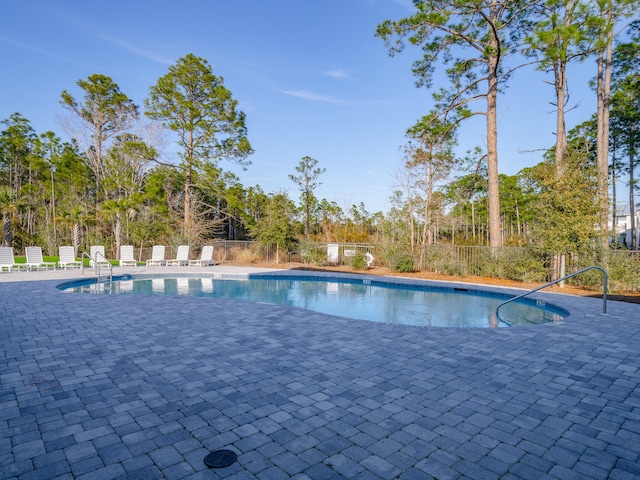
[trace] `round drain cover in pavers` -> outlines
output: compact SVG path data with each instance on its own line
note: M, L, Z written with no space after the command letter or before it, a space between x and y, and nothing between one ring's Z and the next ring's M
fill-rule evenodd
M220 468L229 466L237 460L237 454L230 450L224 449L220 449L222 450L217 450L210 453L204 458L204 462L208 467L213 468Z

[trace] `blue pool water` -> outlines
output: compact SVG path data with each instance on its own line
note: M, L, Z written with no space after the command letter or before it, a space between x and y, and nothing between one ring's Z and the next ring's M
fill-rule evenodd
M397 284L367 280L339 279L312 279L296 277L233 279L181 277L177 278L132 278L116 280L112 283L78 282L59 286L63 291L88 293L149 295L180 295L245 300L294 306L318 312L357 319L397 324L431 327L497 327L546 323L560 320L569 313L553 306L530 300L511 302L500 309L500 319L495 316L496 306L511 297L505 295L457 288L430 287L422 285Z

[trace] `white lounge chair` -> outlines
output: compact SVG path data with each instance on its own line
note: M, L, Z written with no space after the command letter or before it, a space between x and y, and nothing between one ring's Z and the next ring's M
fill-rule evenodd
M188 265L189 259L188 260L189 252L189 245L182 245L178 247L177 254L175 259L167 260L166 263L167 266L175 266Z
M152 254L151 258L146 261L146 266L160 266L165 264L165 245L155 245L152 249Z
M90 256L91 258L90 263L90 267L94 267L96 264L102 266L106 266L110 264L105 255L104 246L100 245L94 245L90 247Z
M137 263L134 257L134 250L133 246L129 245L120 245L120 257L119 264L121 267L128 266L132 266L136 267Z
M41 268L46 269L50 268L55 269L56 263L54 262L45 262L43 259L42 251L41 247L37 246L30 246L25 248L26 260L26 265L28 270L40 270Z
M12 247L8 246L0 246L0 272L6 271L9 272L13 270L24 270L27 266L24 264L17 264L15 261L13 252Z
M214 246L203 246L200 259L192 260L189 261L189 266L198 266L203 267L201 266L215 265L213 258Z
M66 270L68 268L77 268L81 267L82 263L76 259L75 254L75 250L73 246L59 246L59 256L58 267Z

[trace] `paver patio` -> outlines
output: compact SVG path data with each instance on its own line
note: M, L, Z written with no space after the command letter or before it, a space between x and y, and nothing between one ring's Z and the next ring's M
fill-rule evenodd
M442 329L392 325L335 317L279 305L188 297L118 296L63 293L55 288L62 278L78 277L78 271L0 273L0 478L5 479L272 479L424 479L623 479L640 478L640 306L609 301L607 315L601 315L602 300L540 293L535 295L572 311L564 322L536 326L493 329ZM222 447L237 452L238 460L224 469L208 469L202 461L206 454ZM202 272L233 272L229 267L211 267ZM136 272L172 270L140 268Z

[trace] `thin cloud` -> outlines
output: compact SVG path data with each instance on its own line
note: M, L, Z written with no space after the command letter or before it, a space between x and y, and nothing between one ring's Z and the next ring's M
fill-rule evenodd
M87 35L112 44L128 51L148 60L166 65L171 65L173 60L155 52L150 51L114 37L97 32L97 29L84 20L64 10L55 8L51 10L52 14L56 16L66 23L69 24L82 31Z
M100 34L97 37L142 57L148 60L166 65L171 65L174 61L160 54L150 51L116 38Z
M324 75L337 79L346 79L350 78L347 72L341 69L334 69L328 71L322 72L325 74Z
M37 53L42 55L61 60L78 65L93 68L96 66L83 62L79 61L69 57L61 55L57 53L53 52L28 44L21 42L2 36L0 36L0 41L14 46L19 48Z
M318 94L311 92L299 90L281 90L282 93L296 97L301 99L319 102L325 103L342 104L348 103L331 95L324 95Z

